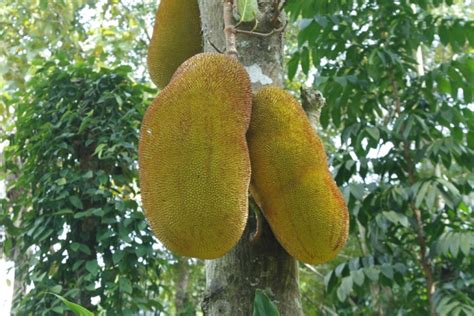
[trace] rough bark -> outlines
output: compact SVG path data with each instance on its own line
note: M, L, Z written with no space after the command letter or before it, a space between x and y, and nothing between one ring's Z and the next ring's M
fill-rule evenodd
M282 64L283 58L283 45L282 32L277 32L267 37L237 33L236 40L239 60L245 65L251 77L253 87L257 88L263 85L271 84L281 86L283 86L284 76ZM226 43L224 35L223 8L223 0L199 0L200 6L205 51L215 52L216 48L221 52L225 51ZM282 25L282 19L276 24L272 23L275 13L273 0L260 0L260 10L262 14L259 15L257 31L263 33L267 33ZM240 29L251 30L254 26L254 22L249 24L237 26Z
M300 296L298 285L298 266L296 260L287 254L274 237L267 223L262 219L262 232L259 238L251 243L250 238L255 231L256 223L254 212L250 211L248 224L242 237L237 246L229 253L220 259L206 261L206 292L202 306L205 315L251 315L256 288L267 290L271 298L277 305L281 314L295 316L302 315ZM248 34L237 33L236 39L238 58L249 72L254 90L268 84L283 86L283 41L281 32L275 32L269 36L259 36ZM223 14L223 1L211 0L199 0L205 51L225 51L225 44ZM258 19L258 27L255 31L262 33L267 33L283 25L281 19L275 21L275 0L263 0L258 2L261 13ZM253 28L254 22L249 25L241 25L237 28L249 30Z

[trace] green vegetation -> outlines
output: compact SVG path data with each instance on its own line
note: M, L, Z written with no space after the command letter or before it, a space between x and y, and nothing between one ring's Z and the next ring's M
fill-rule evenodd
M15 134L9 139L10 145L5 151L6 162L21 161L21 165L8 164L9 171L18 175L8 190L16 193L10 216L3 215L3 223L7 229L8 238L4 246L5 253L22 263L16 272L24 285L34 285L33 289L25 296L16 298L16 312L22 314L40 310L46 314L52 311L62 313L62 305L54 303L54 298L39 294L47 290L74 298L88 309L93 309L89 297L98 297L100 308L113 312L147 310L161 306L157 300L159 284L151 281L158 278L163 256L151 247L154 241L137 203L137 155L138 129L146 102L144 87L134 83L127 77L131 67L94 70L92 61L70 66L65 60L59 63L49 62L39 69L28 83L26 93L15 96Z

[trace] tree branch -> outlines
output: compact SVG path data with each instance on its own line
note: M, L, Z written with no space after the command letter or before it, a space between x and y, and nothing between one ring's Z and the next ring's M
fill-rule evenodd
M287 24L287 20L284 25L279 28L275 29L273 29L269 32L267 33L263 33L259 32L242 30L238 29L234 29L234 32L243 34L259 36L263 37L267 37L272 35L278 32L283 32L286 27L288 23Z
M410 209L414 212L417 225L416 232L420 249L419 252L419 259L422 270L426 280L426 285L430 306L430 316L436 316L436 306L434 300L435 287L432 272L432 264L430 259L427 255L426 240L425 234L423 226L423 221L421 211L412 203L410 203ZM410 154L410 143L404 139L403 144L404 157L407 167L408 183L411 187L415 182L414 163ZM401 103L398 91L398 85L392 73L390 77L392 84L392 94L394 99L397 115L401 115ZM403 134L404 126L401 129L401 134Z
M224 24L224 31L226 42L226 55L236 58L238 58L238 53L236 48L235 27L233 24L232 9L233 4L233 0L224 0L224 8L223 12Z

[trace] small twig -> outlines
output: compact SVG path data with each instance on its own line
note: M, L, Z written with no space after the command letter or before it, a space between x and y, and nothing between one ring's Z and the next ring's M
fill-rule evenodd
M209 39L208 40L209 44L216 50L214 51L218 51L217 52L222 54L223 52L223 51L216 47L214 43Z
M243 34L259 36L263 37L267 37L272 35L276 33L284 31L288 23L287 20L284 25L277 29L273 29L273 30L267 33L263 33L259 32L242 30L238 29L234 29L234 32Z
M251 235L249 239L250 239L250 243L255 244L260 238L262 234L263 228L263 220L262 216L263 216L259 207L253 200L253 197L251 197L252 205L251 209L254 211L255 217L255 230Z
M236 58L238 57L238 53L236 47L236 41L235 36L236 30L233 24L232 11L233 0L224 0L224 8L223 12L224 24L224 30L226 42L226 50L225 54L230 56Z
M275 27L278 20L283 10L286 0L275 0L274 3L274 10L275 12L271 22L271 24Z
M319 276L319 277L324 278L324 275L316 270L314 267L309 264L303 263L304 266L313 273L314 273Z

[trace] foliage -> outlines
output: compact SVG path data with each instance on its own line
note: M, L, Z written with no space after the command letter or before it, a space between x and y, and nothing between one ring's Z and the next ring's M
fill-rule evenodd
M85 308L80 305L76 304L57 294L53 294L52 292L52 295L55 295L58 299L62 301L64 305L70 309L76 316L94 316L94 314Z
M35 0L3 0L0 6L0 36L1 40L0 49L0 132L11 129L11 115L14 111L10 109L11 92L25 88L25 84L32 76L37 66L53 56L61 56L70 60L81 61L92 56L96 58L96 64L103 66L131 65L136 71L131 74L137 79L143 80L147 74L145 70L145 56L152 26L151 20L156 6L156 0L134 1L80 0L41 1Z
M253 313L253 316L279 316L278 308L277 307L270 299L265 293L265 292L260 289L256 289L255 294Z
M22 277L24 283L33 287L25 297L17 297L13 304L18 314L63 312L63 306L56 300L41 294L46 291L62 293L90 309L98 309L89 302L92 296L98 300L98 308L113 314L127 315L140 310L154 310L163 308L158 301L160 265L166 259L154 248L155 242L137 202L137 153L138 129L146 104L145 92L151 92L146 87L134 83L127 77L132 68L125 66L112 69L102 68L95 71L92 58L86 62L71 64L64 60L49 62L39 69L28 83L26 92L15 95L15 133L11 135L5 154L9 172L16 175L16 181L12 182L9 191L19 193L5 201L11 208L5 208L0 221L7 227L7 237L3 250L12 257L14 252L21 254L17 271ZM14 161L22 161L19 166Z
M342 186L351 211L351 244L336 267L330 265L317 269L325 273L325 291L319 298L324 301L318 307L322 314L382 314L426 314L435 309L439 314L472 315L474 303L472 255L474 251L473 196L474 115L472 106L473 98L474 59L472 54L474 45L474 21L445 15L442 9L454 1L333 1L289 0L286 7L292 20L300 19L297 46L288 62L290 80L301 71L306 75L316 73L313 86L324 94L327 103L321 114L321 129L341 135L334 140L338 149L333 153L332 164L337 182Z
M69 59L82 59L89 56L95 56L97 64L127 64L144 67L143 61L145 56L152 26L151 19L153 17L156 4L154 0L148 0L135 3L128 1L92 1L88 0L48 1L26 0L22 1L4 0L0 9L0 35L2 42L0 49L0 55L2 60L0 73L8 86L22 87L29 77L30 63L37 58L46 58L60 54L68 55Z

